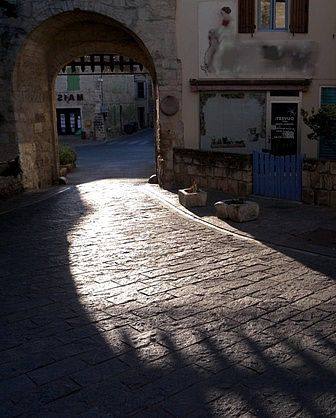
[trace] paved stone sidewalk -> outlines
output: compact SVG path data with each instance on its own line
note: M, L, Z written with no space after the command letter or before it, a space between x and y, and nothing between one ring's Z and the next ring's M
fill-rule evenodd
M145 184L104 180L81 185L39 203L0 216L1 256L0 260L1 284L0 307L0 416L115 417L133 416L150 417L179 416L204 417L208 416L241 417L330 417L336 415L336 260L277 248L217 231L188 219L162 205L148 193Z

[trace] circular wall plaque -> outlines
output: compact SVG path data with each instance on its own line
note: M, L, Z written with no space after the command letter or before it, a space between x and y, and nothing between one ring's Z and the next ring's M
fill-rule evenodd
M160 108L162 112L163 113L168 116L171 116L177 113L179 109L179 103L177 99L173 96L167 96L161 101Z

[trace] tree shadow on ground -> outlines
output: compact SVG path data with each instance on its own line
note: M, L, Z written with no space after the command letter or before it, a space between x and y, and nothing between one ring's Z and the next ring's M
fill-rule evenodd
M201 298L181 299L160 289L158 293L142 292L144 276L132 270L134 258L138 258L139 272L146 267L148 254L143 247L148 245L145 234L142 246L133 244L149 229L143 222L148 215L148 207L140 203L125 215L121 205L117 214L123 221L115 225L106 216L111 196L105 195L103 185L98 196L99 208L91 207L86 195L94 192L84 188L80 193L75 189L31 207L21 209L1 216L1 301L0 384L1 416L166 416L241 416L250 414L260 417L289 416L330 416L335 390L335 334L332 305L322 305L319 319L331 319L329 332L319 330L318 323L308 328L295 320L297 334L293 336L285 326L280 331L276 322L254 319L255 313L242 312L242 306L231 304L222 296L211 306L205 306ZM305 348L304 338L314 341L316 351ZM167 263L166 279L176 280ZM127 190L113 196L121 201ZM165 284L161 274L157 281L159 288ZM171 219L171 232L177 227ZM135 223L143 227L134 230ZM157 223L162 213L152 222ZM132 223L135 213L139 217Z
M336 279L335 267L333 261L328 263L328 259L336 259L336 227L335 223L336 209L304 205L300 203L252 196L246 199L258 202L260 209L260 213L258 219L248 222L235 222L228 219L220 219L216 218L215 202L232 198L228 193L220 192L209 192L206 207L194 207L187 210L204 220L228 231L252 238L294 259L312 269L332 278ZM173 195L178 192L172 190Z

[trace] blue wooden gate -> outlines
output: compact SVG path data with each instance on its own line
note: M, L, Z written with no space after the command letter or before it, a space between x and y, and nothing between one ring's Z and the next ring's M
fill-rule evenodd
M302 169L303 155L297 155L275 156L268 153L258 152L253 152L253 193L257 195L267 196L280 199L301 201L302 193Z

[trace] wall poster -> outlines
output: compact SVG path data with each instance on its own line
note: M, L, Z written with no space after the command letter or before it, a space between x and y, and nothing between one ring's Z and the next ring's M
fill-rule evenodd
M271 149L276 154L295 154L297 150L298 124L298 103L275 102L271 104Z
M200 148L203 150L208 150L246 154L250 154L255 150L259 151L265 147L266 135L266 92L248 91L223 91L219 92L200 92Z
M298 116L298 103L272 103L271 130L271 139L291 139L295 142L297 138Z

